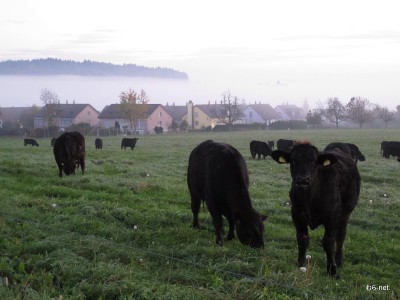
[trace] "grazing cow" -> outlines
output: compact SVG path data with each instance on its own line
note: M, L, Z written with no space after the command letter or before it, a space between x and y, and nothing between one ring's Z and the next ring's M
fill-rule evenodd
M253 140L253 141L250 142L250 150L252 158L255 159L256 155L258 155L258 159L260 159L260 156L263 155L264 160L266 156L270 155L272 151L268 144L265 142Z
M329 144L325 147L324 151L333 150L336 148L341 150L343 152L350 155L357 164L358 160L362 161L366 161L365 156L364 156L356 145L351 143L334 142Z
M56 140L57 139L53 137L51 140L51 146L54 147L54 145Z
M103 142L101 138L96 138L95 141L95 148L98 149L102 149L103 145Z
M200 228L198 216L202 200L206 202L207 206L212 218L216 236L216 243L222 246L223 224L223 215L227 218L229 225L229 231L227 236L227 240L233 239L235 234L235 226L238 238L242 244L257 248L264 247L263 233L264 229L263 220L265 220L252 206L248 190L249 182L247 167L244 158L235 148L229 145L208 140L203 142L193 149L190 155L187 177L187 181L191 199L191 207L193 215L193 228Z
M39 145L35 139L27 138L25 138L24 141L24 146L30 145L35 146L39 146Z
M283 151L290 152L291 148L292 149L294 142L293 140L279 139L277 142L277 149Z
M290 153L278 150L272 152L271 157L279 163L289 163L292 180L291 188L289 193L291 201L291 214L296 230L298 249L298 266L303 268L306 258L306 252L309 242L308 225L312 230L321 225L326 229L322 242L327 258L327 271L332 276L337 276L337 267L342 265L343 257L343 244L345 239L347 224L351 213L357 204L360 190L360 177L357 166L350 156L340 151L330 151L318 152L317 148L305 141L304 143L296 143Z
M272 139L271 141L267 141L268 144L271 149L271 150L275 148L275 143Z
M126 149L126 147L130 147L132 151L135 147L136 143L139 138L123 138L121 142L121 149Z
M383 141L381 144L381 152L383 157L387 159L391 156L397 156L398 159L400 159L400 142L394 141Z
M80 165L83 175L85 170L85 140L82 134L78 132L66 132L56 139L54 146L53 151L57 165L59 169L59 176L62 177L62 170L67 175L75 174L75 171Z

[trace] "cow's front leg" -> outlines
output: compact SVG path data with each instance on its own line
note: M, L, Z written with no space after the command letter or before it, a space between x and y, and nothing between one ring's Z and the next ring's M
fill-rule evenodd
M325 227L325 233L322 241L323 247L326 253L327 263L327 271L329 275L335 277L337 273L337 267L335 259L336 250L335 239L336 234L335 233L331 228L327 227Z
M296 229L296 233L298 249L298 260L297 258L298 267L303 267L305 264L306 256L306 252L308 248L309 244L309 238L307 224L300 220L296 214L292 212L292 219L294 223Z

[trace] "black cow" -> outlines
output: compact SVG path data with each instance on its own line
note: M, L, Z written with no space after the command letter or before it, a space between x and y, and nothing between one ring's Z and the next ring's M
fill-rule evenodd
M290 152L291 148L292 149L294 142L293 140L281 139L280 138L277 142L277 149L283 151Z
M132 151L135 147L136 143L139 138L123 138L121 142L121 149L126 149L126 147L130 147Z
M398 160L400 159L400 142L394 141L383 141L381 144L381 152L383 157L387 159L391 156L397 156Z
M191 199L191 207L193 215L193 228L200 228L198 216L202 200L206 202L207 206L212 218L216 236L216 243L222 246L223 224L223 215L227 218L229 225L229 231L227 236L227 240L233 239L235 234L235 226L237 235L241 243L256 248L264 247L264 242L263 237L264 229L263 220L265 220L252 206L248 190L249 182L247 167L244 158L235 148L229 145L208 140L194 148L190 155L187 177L187 181Z
M365 156L364 156L356 145L351 143L334 142L329 144L325 147L324 151L333 150L336 148L341 150L343 152L351 156L355 162L356 164L358 160L362 161L366 161Z
M54 146L53 151L57 165L59 169L59 176L62 177L62 170L67 175L75 174L75 171L80 165L83 175L85 171L85 140L82 134L78 132L66 132L56 139Z
M30 145L39 147L39 145L35 139L27 138L25 138L24 141L24 146Z
M51 146L54 147L54 145L56 140L57 139L53 137L51 140Z
M259 160L262 154L264 160L266 156L270 155L272 151L268 144L265 142L253 140L253 141L250 142L250 150L252 158L255 159L256 155L258 155L258 158Z
M95 141L95 148L98 149L102 149L103 145L103 142L101 138L96 138Z
M306 252L309 242L308 225L312 230L322 224L325 228L325 232L322 243L327 256L327 271L332 277L337 275L337 267L342 265L343 257L343 244L345 239L347 224L351 213L357 204L360 191L360 177L357 166L350 156L340 151L332 151L318 152L317 148L308 143L296 143L290 153L278 150L272 152L272 158L279 163L289 163L292 180L291 188L289 193L291 201L291 214L296 230L298 249L298 266L303 268L306 258Z
M267 141L268 144L271 149L271 150L275 148L275 143L272 139L271 141Z

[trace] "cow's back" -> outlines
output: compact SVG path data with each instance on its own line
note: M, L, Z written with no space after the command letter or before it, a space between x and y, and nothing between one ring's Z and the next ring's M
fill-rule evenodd
M330 151L337 157L338 161L335 165L331 166L336 173L336 186L339 190L340 196L342 203L342 208L347 212L351 212L355 207L358 201L359 193L360 195L361 178L358 170L357 165L354 161L351 156L345 153L337 151ZM324 178L322 181L328 183L329 178Z
M232 190L238 190L247 189L249 180L247 171L247 167L243 158L236 149L229 145L217 143L209 140L202 143L192 151L189 158L188 177L188 184L190 189L204 199L204 193L211 193L221 195L225 198L229 194L233 194Z

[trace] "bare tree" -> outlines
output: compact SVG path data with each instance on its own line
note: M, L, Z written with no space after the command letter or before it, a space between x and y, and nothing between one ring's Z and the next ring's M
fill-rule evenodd
M379 119L381 119L385 124L385 128L387 128L389 122L393 120L394 120L395 112L391 111L386 107L381 107L377 105L375 109L377 115Z
M373 104L372 104L365 98L357 97L353 97L347 104L346 106L348 110L349 118L350 119L355 122L358 123L360 128L362 128L363 124L367 122L372 121L374 117Z
M334 97L335 98L330 98L326 101L327 107L327 108L322 111L324 116L331 122L335 124L336 128L340 127L339 126L339 123L346 120L347 118L347 114L346 107L342 104L338 98Z
M216 104L211 108L212 113L214 117L218 120L218 122L227 126L228 126L230 130L232 125L241 118L241 113L240 106L239 102L243 102L237 97L231 95L230 91L227 91L222 94L222 98L220 102L220 105Z
M58 95L53 91L47 88L42 90L40 95L40 99L44 106L45 113L45 117L47 121L47 127L48 129L53 126L57 126L56 121L58 117L57 106L60 103ZM44 133L45 135L45 130Z
M120 96L121 112L123 116L130 120L130 129L134 128L134 132L136 132L137 125L137 121L142 118L145 118L147 111L147 105L149 100L144 90L138 93L131 89L125 92L121 92Z

